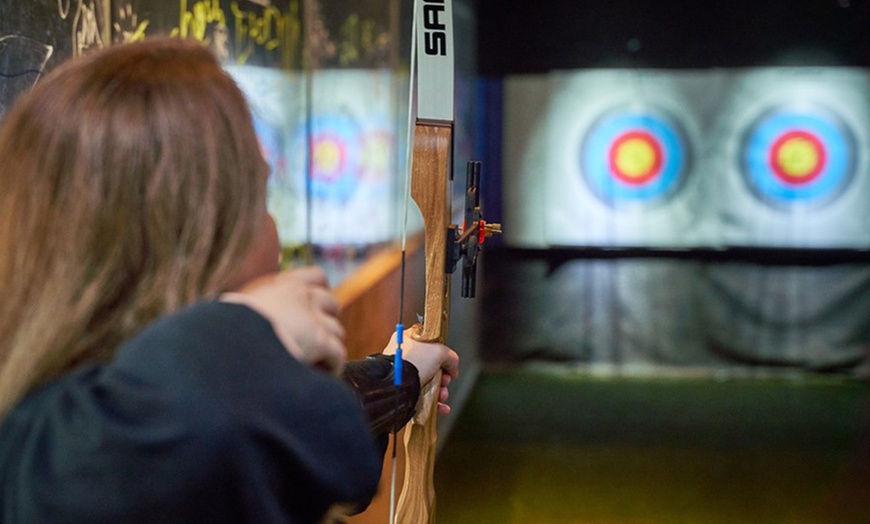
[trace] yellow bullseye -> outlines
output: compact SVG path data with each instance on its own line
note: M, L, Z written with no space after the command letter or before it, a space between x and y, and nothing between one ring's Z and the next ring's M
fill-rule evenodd
M325 174L330 175L337 174L340 168L341 160L341 149L339 145L332 141L323 140L314 146L313 159L314 163L318 170Z
M641 178L649 175L656 164L657 156L656 150L649 142L642 138L637 137L628 139L617 145L613 155L615 168L623 176L627 178Z
M776 163L784 173L791 177L796 179L808 177L812 175L816 172L821 160L820 156L820 152L813 142L803 137L793 137L784 141L776 153L775 158Z

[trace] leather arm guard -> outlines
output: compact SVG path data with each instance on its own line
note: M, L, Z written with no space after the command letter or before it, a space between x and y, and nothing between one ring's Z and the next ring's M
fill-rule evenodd
M415 366L406 360L403 361L402 385L397 388L394 384L394 355L375 354L368 356L365 360L348 362L341 377L353 388L367 417L373 434L378 435L401 429L413 416L421 388L418 371Z

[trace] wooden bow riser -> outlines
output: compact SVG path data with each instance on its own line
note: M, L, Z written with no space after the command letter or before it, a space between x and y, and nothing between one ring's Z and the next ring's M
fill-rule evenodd
M446 267L448 239L447 234L451 219L452 141L453 125L438 125L418 123L415 127L414 150L414 159L411 183L411 197L417 205L423 217L424 226L426 290L423 329L413 337L419 341L444 343L448 328L450 293L450 274Z

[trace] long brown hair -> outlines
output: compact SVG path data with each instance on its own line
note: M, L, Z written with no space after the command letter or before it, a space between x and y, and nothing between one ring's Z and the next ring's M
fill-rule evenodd
M0 417L28 390L83 363L111 358L118 344L158 316L223 291L236 263L242 258L263 214L266 169L243 95L209 51L196 43L163 38L111 48L64 64L50 74L8 112L0 129Z

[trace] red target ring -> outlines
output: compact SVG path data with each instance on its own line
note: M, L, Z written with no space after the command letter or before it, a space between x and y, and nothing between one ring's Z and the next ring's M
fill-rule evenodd
M631 130L618 137L613 143L609 152L609 160L611 172L615 177L624 182L635 186L645 184L660 174L663 163L663 156L662 147L658 140L650 133L642 130Z
M777 177L788 184L795 185L808 184L817 178L825 168L827 161L826 149L822 141L812 133L800 130L793 130L783 134L774 141L770 148L769 160L771 169Z

